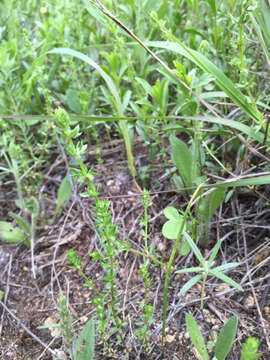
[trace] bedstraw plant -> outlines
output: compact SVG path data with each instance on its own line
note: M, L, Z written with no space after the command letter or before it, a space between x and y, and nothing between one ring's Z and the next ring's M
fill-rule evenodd
M68 254L67 260L73 267L77 269L86 281L84 285L92 287L96 293L93 302L97 312L96 319L97 330L101 341L107 346L112 335L116 333L117 337L117 343L123 342L123 328L125 325L120 318L120 314L121 310L119 305L121 290L117 283L117 275L118 271L117 262L117 257L123 249L118 239L117 226L113 224L109 207L110 203L107 201L103 201L98 198L98 193L93 182L93 177L95 174L92 169L88 169L81 159L85 149L85 145L81 142L75 143L76 139L80 134L79 126L71 128L69 116L63 109L57 109L53 115L56 126L56 130L60 137L61 141L67 152L79 166L79 168L71 168L70 171L72 175L72 182L78 179L82 183L86 183L86 190L79 196L92 198L94 201L92 208L94 216L95 224L99 239L101 250L96 250L89 254L93 261L98 261L101 266L105 274L102 279L104 286L103 291L98 291L94 286L94 281L87 278L81 268L81 261L72 250Z

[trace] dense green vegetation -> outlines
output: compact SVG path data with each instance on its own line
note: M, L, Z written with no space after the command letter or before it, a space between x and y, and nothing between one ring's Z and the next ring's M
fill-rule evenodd
M97 341L102 344L103 355L120 348L124 358L130 350L124 347L128 325L123 319L122 309L124 292L116 279L119 273L118 260L135 254L140 258L141 300L133 334L146 353L151 349L151 331L160 324L161 344L166 340L166 324L169 301L169 287L172 274L197 273L187 279L179 294L183 296L195 285L200 284L201 290L198 298L202 309L210 275L239 291L248 290L239 277L230 278L222 272L238 267L247 253L241 253L232 261L227 261L222 254L217 267L211 268L222 247L226 247L226 234L210 242L211 221L216 211L237 198L240 187L247 196L253 191L262 199L262 209L269 205L270 162L269 155L270 139L269 115L270 105L269 79L270 61L270 8L267 0L249 1L243 0L209 1L185 0L135 0L73 1L3 0L0 5L0 182L3 193L13 192L0 223L0 237L4 242L19 243L28 249L33 279L38 278L35 262L35 244L38 238L46 233L45 227L56 223L65 212L64 207L70 200L81 204L78 198L91 200L91 221L88 225L94 227L99 243L89 255L92 262L97 262L104 276L100 284L95 284L95 277L85 273L80 257L71 248L67 256L67 265L79 272L94 293L91 306L95 308L94 314ZM109 143L116 139L123 139L126 166L131 176L130 188L141 196L143 211L140 222L140 245L137 249L122 234L110 210L110 202L99 197L96 163L107 163L99 154L105 141ZM167 259L153 245L151 228L151 193L171 189L183 195L181 209L170 206L163 210L167 220L159 234L172 241ZM55 153L60 153L65 163L65 170L59 168L60 181L54 191L55 211L47 214L42 201L50 195L42 190L45 176L55 163ZM65 298L60 294L60 326L65 351L73 359L87 359L78 345L74 351L74 339L67 340L65 333L72 334L72 319L68 318ZM162 305L157 310L150 297L150 290L156 280L152 275L153 268L159 268L162 273L161 282ZM139 138L145 148L146 160L142 165L134 153L134 143ZM151 174L159 169L167 180L164 189ZM175 260L189 255L190 265L180 270ZM86 153L94 147L99 160L90 164ZM269 347L269 341L262 327L261 336ZM196 329L195 319L188 318L192 325ZM93 337L91 337L91 355L93 352ZM216 359L224 359L231 346L230 342L225 356ZM87 325L93 333L92 322ZM233 318L236 332L237 319Z

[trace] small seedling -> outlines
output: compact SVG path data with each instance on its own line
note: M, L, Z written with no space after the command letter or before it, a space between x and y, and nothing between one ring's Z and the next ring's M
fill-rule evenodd
M72 360L94 360L95 332L94 323L91 318L84 326L77 339L75 333L73 329L73 322L74 320L71 316L67 304L67 300L65 296L61 293L59 298L58 305L58 312L60 320L59 323L41 326L37 327L40 329L49 328L56 328L60 329L57 336L62 336L64 345L65 352L69 354Z
M206 280L209 275L213 275L217 278L241 291L244 291L241 285L237 283L229 277L224 274L223 275L223 271L231 269L235 267L239 266L239 263L230 263L224 264L211 269L211 267L223 241L219 240L215 245L209 258L209 260L205 260L199 249L189 235L185 232L183 234L194 254L200 263L201 267L193 267L180 270L177 270L176 273L184 273L197 272L202 273L196 275L189 280L181 289L180 294L183 295L193 286L202 279L203 281L202 289L201 294L201 308L203 308L203 302L205 291Z
M236 334L237 329L238 319L236 316L232 316L224 326L218 336L215 348L214 357L215 360L225 360L225 359L231 348ZM206 345L198 325L196 321L190 314L186 313L186 324L188 333L193 344L203 360L209 360L209 356Z
M241 360L256 360L262 356L262 353L257 353L260 343L258 339L251 337L250 336L242 346L241 356Z

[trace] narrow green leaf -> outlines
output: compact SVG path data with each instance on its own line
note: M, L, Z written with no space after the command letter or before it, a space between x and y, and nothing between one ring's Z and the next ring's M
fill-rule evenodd
M148 82L144 79L137 77L135 77L135 80L140 83L140 84L143 88L145 90L146 94L152 96L150 97L154 97L154 93L153 89Z
M214 268L214 270L219 271L219 272L233 268L234 268L240 265L240 263L235 262L233 263L229 263L218 266Z
M67 177L65 177L62 181L58 190L57 199L57 203L55 213L57 214L60 208L70 197L72 190L70 183Z
M121 101L116 87L110 76L93 60L88 56L82 53L69 48L54 48L47 53L50 54L56 54L73 56L87 63L98 71L103 78L115 99L117 107L118 107L119 114L123 115L122 114L121 107L122 109Z
M225 360L225 359L231 348L236 334L238 322L238 318L236 316L232 316L227 322L221 330L217 340L214 356L219 360Z
M270 38L270 7L269 0L261 0L261 6L264 20L265 26L265 32L268 39Z
M107 17L103 15L102 11L98 8L92 4L91 4L89 0L83 0L84 3L87 10L91 16L92 16L99 22L104 26L102 27L108 27L109 24L107 20Z
M177 274L181 273L182 274L184 273L197 272L205 270L201 267L190 267L192 268L187 268L179 270L176 270L175 273Z
M185 295L185 293L199 281L201 280L202 276L203 275L200 274L196 275L183 285L183 286L180 291L180 295Z
M75 349L75 359L78 360L93 360L94 358L95 335L94 323L92 319L90 319L85 325L78 338L76 342Z
M23 230L24 230L27 235L30 235L31 231L30 230L30 226L27 221L20 216L12 212L9 212L9 214L17 223L21 228Z
M189 245L192 250L202 266L203 265L205 264L205 261L202 254L201 253L199 249L195 243L192 239L187 232L184 231L183 234Z
M213 269L209 270L209 273L213 275L218 278L224 282L225 282L231 286L241 291L245 291L244 290L241 285L240 285L233 280L231 278L220 272L215 270L216 269Z
M123 106L119 93L115 84L110 76L94 61L88 56L82 53L69 48L54 48L47 53L50 54L55 54L68 55L73 56L85 62L96 69L102 77L106 83L108 88L113 96L116 109L118 116L122 118L124 113ZM119 122L119 126L123 135L125 143L127 156L130 169L132 177L135 178L135 174L134 161L132 151L132 147L127 124L124 120L120 119Z
M219 250L222 243L222 242L223 241L219 240L214 247L208 261L208 266L211 267L211 265L213 262Z
M207 243L208 239L209 227L209 223L211 219L212 216L224 199L226 190L227 189L219 187L221 188L217 188L202 198L200 204L198 208L198 214L200 217L200 225L201 231L200 235L201 239L200 240L200 244L203 245Z
M188 332L188 333L193 344L196 349L204 360L209 360L209 358L204 340L200 330L196 321L190 314L186 313L185 319Z
M214 186L214 187L218 186L223 187L233 187L246 186L250 186L261 185L270 184L270 175L265 175L263 176L258 176L250 177L245 179L239 180L233 180L217 183L214 185L203 185L202 188L209 188Z

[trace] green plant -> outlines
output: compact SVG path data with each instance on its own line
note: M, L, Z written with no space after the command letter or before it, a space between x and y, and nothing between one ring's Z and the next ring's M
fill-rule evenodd
M58 325L60 333L63 339L63 343L65 351L71 356L72 356L73 348L74 335L72 323L74 322L74 320L70 315L70 313L67 304L67 300L65 296L61 293L60 294L58 304L59 323Z
M242 346L241 356L241 360L255 360L261 357L262 355L262 353L257 353L260 343L258 339L251 337L249 337L245 342Z
M222 273L225 271L231 269L240 265L239 263L228 263L218 266L214 268L211 268L218 252L221 246L222 242L221 240L218 241L212 250L211 254L208 260L204 259L199 249L195 243L191 238L188 233L184 232L183 234L191 249L202 267L194 267L178 270L174 273L184 273L197 272L201 273L191 278L181 289L180 294L183 295L193 286L199 281L202 280L201 301L201 310L203 307L203 302L205 291L206 280L209 275L215 276L217 278L241 291L244 291L241 285L237 283L229 277Z
M95 334L95 329L93 320L91 319L84 325L83 329L79 333L78 337L76 337L73 327L74 320L71 316L68 307L66 298L61 292L59 298L57 305L58 307L59 323L55 324L47 325L38 327L39 329L50 328L54 327L59 329L59 332L57 336L61 336L63 340L63 344L65 352L73 360L94 360Z
M174 259L176 255L177 251L181 250L183 239L182 235L184 231L186 221L193 201L197 194L200 190L200 186L199 186L194 193L191 198L179 223L178 222L178 227L176 233L177 234L166 268L166 273L164 285L163 298L163 305L162 322L163 320L162 329L162 342L164 341L165 335L166 320L167 312L168 290L169 285L169 281L173 264ZM172 223L173 227L175 224L173 221ZM170 220L169 218L169 224L170 222L171 218Z
M154 310L154 306L147 304L149 295L149 290L152 281L150 272L149 271L149 265L151 265L149 259L153 250L153 245L148 246L149 231L148 227L149 225L149 221L148 208L152 205L151 200L149 193L145 190L143 190L142 201L144 208L144 216L141 220L140 224L143 228L141 232L144 242L143 246L144 248L145 254L149 256L144 262L141 266L139 273L143 279L144 285L144 297L140 304L142 310L141 321L139 321L135 324L140 328L136 332L139 341L142 342L145 347L149 349L150 338L149 327L154 321L153 316Z
M80 333L75 345L74 354L74 360L94 360L95 335L94 323L92 319L90 319L86 324Z
M172 151L172 155L173 161L176 166L182 181L176 177L175 182L178 188L180 189L185 187L190 188L197 186L205 180L206 177L200 176L200 168L198 165L198 161L197 157L188 147L183 141L173 136L170 136L170 140ZM208 240L209 225L211 218L224 199L225 193L225 188L217 188L202 194L202 192L198 195L201 195L199 203L196 210L196 216L198 224L198 229L201 245L205 245Z
M9 143L8 154L4 153L5 158L8 165L8 168L1 167L0 169L6 173L10 173L14 176L18 198L15 202L17 206L22 212L22 216L9 211L9 214L16 222L20 229L13 226L11 222L1 221L0 224L0 236L4 242L19 243L23 242L26 246L31 248L31 259L33 276L36 277L34 259L34 251L36 227L39 214L39 204L36 198L33 196L26 198L24 197L22 183L22 179L27 176L28 172L27 170L23 175L20 174L21 162L23 162L23 156L20 147L12 142Z
M98 199L98 193L92 180L95 174L91 168L89 171L81 159L85 149L85 145L81 142L75 144L75 140L79 135L79 126L71 128L69 115L62 109L57 109L54 114L54 119L57 126L56 130L61 137L62 143L68 154L74 158L79 166L79 168L71 168L71 173L74 180L79 179L81 183L86 182L87 186L86 191L80 194L83 197L92 197L94 201L93 209L96 228L102 250L99 254L97 250L88 255L95 261L99 261L104 271L105 275L102 279L105 285L102 292L98 291L93 301L95 307L97 312L97 329L104 344L108 346L108 341L112 333L117 332L119 342L123 341L123 328L125 324L121 321L120 316L121 309L118 304L120 300L119 296L121 292L116 282L117 270L117 257L123 248L118 240L117 226L113 224L109 208L109 202ZM86 285L95 289L93 285L93 281L88 279L84 274L81 268L81 261L72 250L68 254L68 262L77 269L86 281Z
M270 10L268 0L259 0L258 3L257 7L253 12L249 11L249 15L251 19L256 32L265 55L268 66L270 69L270 54L268 49L270 45L270 25L269 27L270 19Z
M80 52L71 49L63 48L49 50L48 54L53 54L70 55L75 57L85 62L91 66L98 71L106 83L109 90L110 90L112 97L110 102L115 110L119 119L119 125L125 142L126 148L127 157L131 173L133 178L136 184L135 176L134 158L133 158L131 141L126 121L120 119L124 116L124 112L128 104L130 92L126 93L122 101L121 100L117 85L116 85L111 77L94 61L89 57Z
M231 349L236 333L237 329L238 319L236 316L232 316L223 327L218 336L216 343L214 355L214 360L224 360ZM206 345L198 325L196 321L190 314L186 313L186 324L188 333L191 340L194 346L202 358L204 360L209 360L209 355L207 351Z

